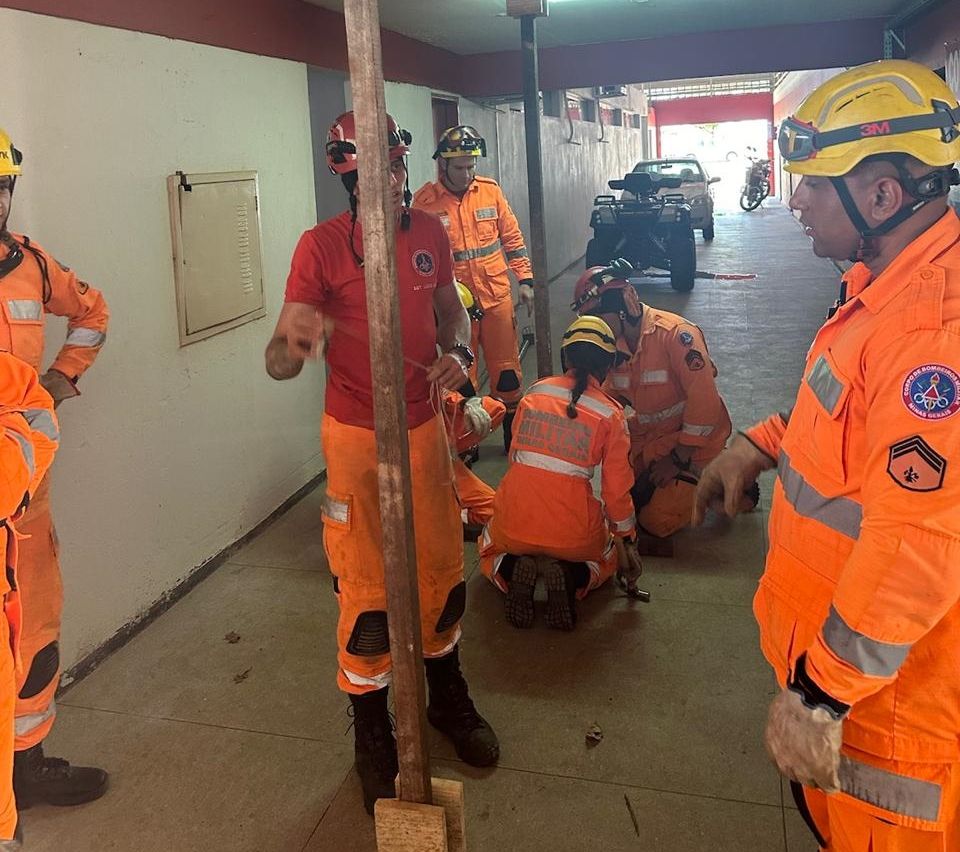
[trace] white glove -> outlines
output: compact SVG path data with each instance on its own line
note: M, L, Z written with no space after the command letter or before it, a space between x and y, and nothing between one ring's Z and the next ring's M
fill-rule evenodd
M842 739L842 720L838 719L822 706L811 708L804 703L799 693L791 689L784 689L771 703L765 734L765 744L768 753L782 775L805 786L817 788L827 793L838 792L840 788L839 775L840 751Z
M481 440L487 436L491 431L492 425L491 417L484 408L480 397L474 396L465 400L463 409L464 421L468 428L476 435L477 440Z
M520 301L527 309L527 315L530 316L533 309L535 294L532 283L520 283L519 288L519 297Z

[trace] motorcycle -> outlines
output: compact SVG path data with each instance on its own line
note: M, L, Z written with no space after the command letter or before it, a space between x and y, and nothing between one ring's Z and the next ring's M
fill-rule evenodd
M770 184L771 162L767 159L755 159L747 166L745 181L739 202L741 207L744 211L752 211L759 207L763 200L770 195L771 188Z

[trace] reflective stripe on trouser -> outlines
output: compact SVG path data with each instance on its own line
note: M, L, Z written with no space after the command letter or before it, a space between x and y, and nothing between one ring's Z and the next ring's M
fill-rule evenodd
M337 580L340 613L338 625L338 684L343 691L360 694L389 684L391 663L382 630L377 630L383 616L369 615L386 612L380 512L376 477L377 461L374 430L345 425L325 414L321 430L324 453L328 463L323 536L330 569ZM424 656L440 656L452 650L460 635L459 617L451 617L448 602L456 600L457 588L463 581L463 545L459 512L454 493L451 468L441 418L437 417L408 431L412 484L415 538L419 578L422 641ZM368 622L375 628L364 637L362 626Z
M50 511L49 473L37 489L24 516L17 524L17 530L24 538L19 539L19 560L17 575L22 607L22 624L19 644L22 666L17 678L18 695L26 683L38 653L59 641L63 600L63 593L56 535ZM58 660L40 684L33 686L29 698L17 698L16 711L17 723L16 750L26 750L41 742L52 728L55 717L54 696L59 682L60 668ZM30 683L36 684L36 673Z
M948 852L960 848L960 821L957 816L960 805L960 765L908 764L886 761L859 753L848 753L845 748L841 774L842 787L859 786L860 794L885 801L897 810L881 808L844 793L829 796L818 790L804 788L803 792L812 820L827 843L828 852ZM939 801L937 820L927 821L900 812L926 812L935 798ZM870 760L873 765L861 763L853 754ZM851 770L851 765L858 765L866 771ZM877 770L876 777L871 777L871 770ZM851 776L859 779L853 784Z
M17 813L12 783L13 774L15 691L16 677L14 659L10 644L9 626L5 618L0 618L0 841L12 839L15 835L17 823Z
M519 343L514 308L511 300L508 298L490 306L484 306L484 316L482 320L472 323L472 346L475 353L482 353L483 361L489 376L489 395L504 402L509 410L513 410L522 397L522 375L519 358ZM470 377L476 388L477 382L478 365L476 361L470 372Z
M454 464L456 491L458 502L461 509L463 522L475 525L484 525L492 518L494 498L495 493L494 489L472 472L461 459L455 458Z
M648 503L637 510L637 523L648 533L657 537L667 537L686 527L690 523L696 487L695 483L684 480L676 480L666 486L656 488Z
M586 594L600 586L616 572L618 565L617 552L611 537L605 529L601 530L582 546L574 548L548 547L512 539L497 532L493 524L486 526L478 543L480 550L479 566L482 574L503 592L507 592L507 584L498 573L505 554L536 556L546 556L565 561L586 563L590 577L587 586L578 590L578 597L582 599Z

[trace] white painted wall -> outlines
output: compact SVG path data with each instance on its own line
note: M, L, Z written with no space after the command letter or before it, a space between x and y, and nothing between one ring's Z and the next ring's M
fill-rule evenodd
M322 396L320 369L289 383L274 383L264 374L262 352L277 316L292 250L301 232L315 221L306 67L301 64L4 9L0 11L0 53L3 57L4 95L0 120L25 154L25 175L18 183L11 227L28 233L104 291L112 312L109 340L99 360L81 384L83 396L60 407L63 441L53 472L53 502L61 543L67 600L62 651L66 667L94 648L217 552L241 536L323 468L317 435ZM177 171L259 170L267 317L180 350L178 340L165 177ZM47 361L64 330L55 322L48 338Z

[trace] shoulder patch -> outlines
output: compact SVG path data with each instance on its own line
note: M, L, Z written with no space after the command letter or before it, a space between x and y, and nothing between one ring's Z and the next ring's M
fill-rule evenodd
M922 492L939 490L943 484L947 462L945 458L937 452L918 434L892 445L889 449L887 472L897 485L907 490Z
M411 260L415 270L421 277L428 277L433 274L435 267L435 261L432 253L426 249L418 249L412 255Z
M902 385L902 399L907 409L917 417L926 420L941 420L952 416L960 410L960 398L957 393L960 388L960 377L953 369L941 364L929 364L919 366L906 375Z
M684 360L689 369L693 371L698 371L703 369L705 365L705 361L703 355L697 350L691 349L685 356Z
M686 347L691 347L694 341L694 337L692 333L688 331L684 330L678 334L678 339L681 344Z

